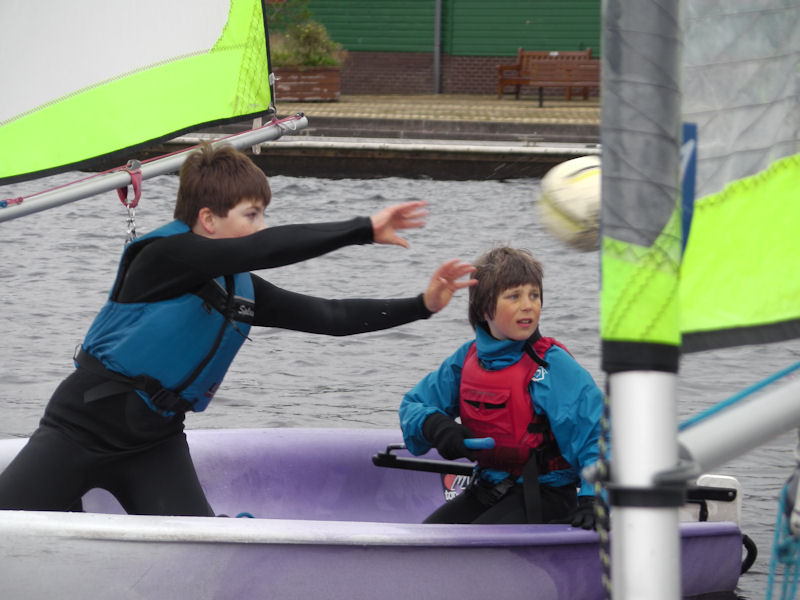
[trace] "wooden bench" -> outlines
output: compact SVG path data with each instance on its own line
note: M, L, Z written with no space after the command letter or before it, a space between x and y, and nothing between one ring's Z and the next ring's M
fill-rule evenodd
M521 47L518 51L517 63L498 66L498 98L502 98L505 87L511 85L515 86L515 96L518 100L522 84L536 86L539 90L539 106L543 106L543 88L548 87L565 88L567 101L572 99L572 88L583 88L583 98L588 100L589 88L600 86L600 61L591 58L591 48L581 51L525 51Z

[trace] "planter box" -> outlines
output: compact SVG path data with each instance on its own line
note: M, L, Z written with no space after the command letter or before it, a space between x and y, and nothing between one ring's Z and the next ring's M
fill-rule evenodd
M289 100L298 101L338 101L340 94L340 67L277 67L273 69L276 78L275 93L277 102Z

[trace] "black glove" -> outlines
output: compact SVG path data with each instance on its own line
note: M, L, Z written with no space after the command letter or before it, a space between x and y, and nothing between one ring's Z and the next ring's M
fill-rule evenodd
M580 527L587 530L594 529L596 524L595 496L578 496L577 501L577 509L569 518L568 522L574 527Z
M424 422L422 428L423 435L432 445L436 447L442 457L449 460L464 457L476 461L475 454L464 445L464 439L474 437L469 429L443 414L438 412L430 415Z

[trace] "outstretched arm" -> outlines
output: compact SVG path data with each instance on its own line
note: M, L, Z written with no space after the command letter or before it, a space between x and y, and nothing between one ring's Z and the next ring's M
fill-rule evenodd
M462 281L455 280L475 270L471 264L461 264L457 258L444 263L434 272L426 292L415 297L399 299L326 299L297 293L282 289L251 273L255 290L255 312L254 325L275 327L328 335L349 335L395 327L415 320L428 318L433 313L444 308L456 290L474 284L476 280Z
M425 307L421 295L402 299L329 299L305 295L280 288L251 273L255 290L255 312L253 324L257 326L275 327L323 335L343 336L386 329L429 317L430 313Z
M124 302L156 301L177 296L219 275L277 267L295 263L327 253L347 245L372 243L395 244L407 247L408 243L397 235L398 230L424 226L424 200L389 206L371 217L358 217L348 221L275 226L250 235L236 238L212 239L190 233L160 238L140 248L115 299Z

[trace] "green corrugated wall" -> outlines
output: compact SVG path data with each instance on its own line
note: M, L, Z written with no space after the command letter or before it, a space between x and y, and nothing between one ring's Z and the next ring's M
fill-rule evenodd
M513 56L519 46L534 50L581 50L590 46L599 57L601 0L442 0L442 51L452 55L479 56ZM308 5L315 18L327 27L333 39L352 51L400 52L431 52L433 47L435 0L310 0Z
M310 0L308 5L314 17L325 25L333 39L342 44L345 49L353 51L411 52L432 52L434 36L434 0Z

